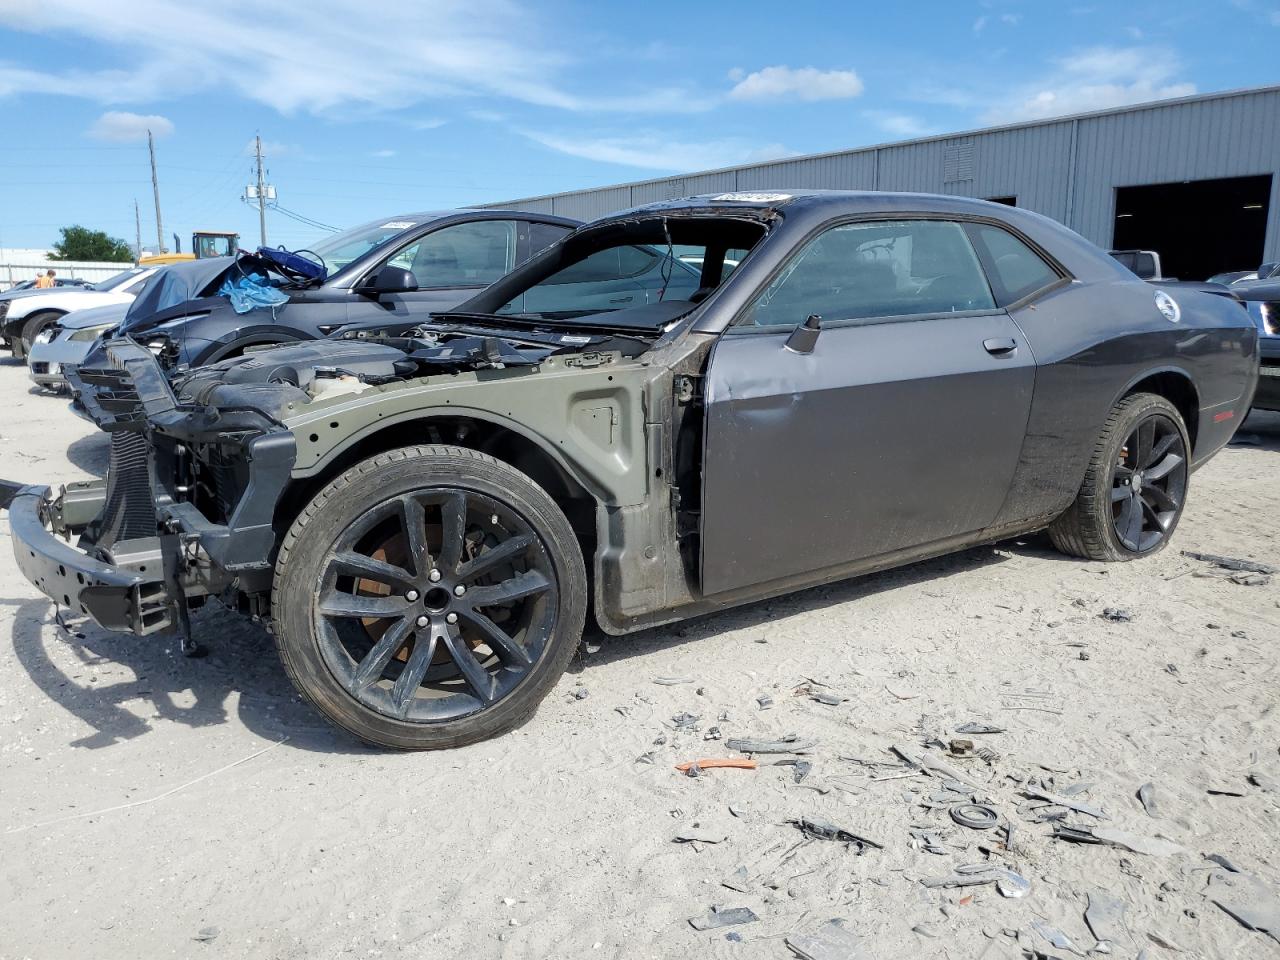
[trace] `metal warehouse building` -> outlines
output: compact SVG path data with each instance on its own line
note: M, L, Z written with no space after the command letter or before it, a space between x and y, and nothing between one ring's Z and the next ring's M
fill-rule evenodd
M952 194L1015 204L1057 219L1106 249L1157 249L1167 276L1200 280L1220 271L1254 269L1264 261L1280 259L1280 196L1275 181L1280 172L1280 85L1204 95L945 136L940 136L491 204L586 219L658 200L708 193L803 188L867 189Z

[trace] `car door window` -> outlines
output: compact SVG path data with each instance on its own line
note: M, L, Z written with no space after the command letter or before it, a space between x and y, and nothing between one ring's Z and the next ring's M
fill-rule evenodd
M387 261L389 265L413 271L420 289L486 286L509 272L515 266L516 233L514 220L486 220L452 225L432 232L400 250Z
M993 288L1001 307L1020 300L1061 280L1060 274L1024 242L1004 229L988 224L970 224L970 232L979 248L985 255Z
M995 309L995 300L965 230L959 223L931 220L865 222L844 224L828 229L808 243L750 305L740 322L751 325L793 327L813 313L828 321L874 321L885 318L931 315Z

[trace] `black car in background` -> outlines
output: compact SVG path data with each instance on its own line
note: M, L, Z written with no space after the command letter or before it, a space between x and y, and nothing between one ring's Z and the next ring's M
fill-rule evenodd
M1253 409L1280 411L1280 277L1273 273L1272 278L1237 282L1230 286L1230 293L1244 303L1257 328L1260 348L1260 375L1253 403Z
M246 348L326 337L351 325L412 323L464 301L576 227L578 222L567 218L508 210L460 210L404 214L383 218L331 237L299 253L322 264L322 277L296 280L280 289L288 302L239 314L227 297L218 293L227 279L268 263L252 255L175 264L158 274L132 305L118 332L147 346L170 365L199 366L242 353Z

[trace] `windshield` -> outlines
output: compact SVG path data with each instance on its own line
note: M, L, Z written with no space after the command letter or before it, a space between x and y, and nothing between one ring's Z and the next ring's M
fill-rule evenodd
M460 306L443 314L467 317L499 316L504 319L613 328L659 330L691 312L729 278L764 236L768 225L746 216L727 216L718 212L636 215L599 222L575 231Z
M322 258L330 276L344 268L352 262L370 252L383 246L409 229L417 225L417 221L393 219L374 226L363 226L336 234L306 249Z
M92 289L99 291L109 291L124 285L144 271L140 268L131 268L96 283L92 285Z

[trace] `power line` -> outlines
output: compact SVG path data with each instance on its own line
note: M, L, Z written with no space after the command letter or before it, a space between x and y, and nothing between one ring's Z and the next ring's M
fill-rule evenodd
M332 232L339 232L340 228L317 221L283 207L277 202L271 205L270 209L303 224Z

